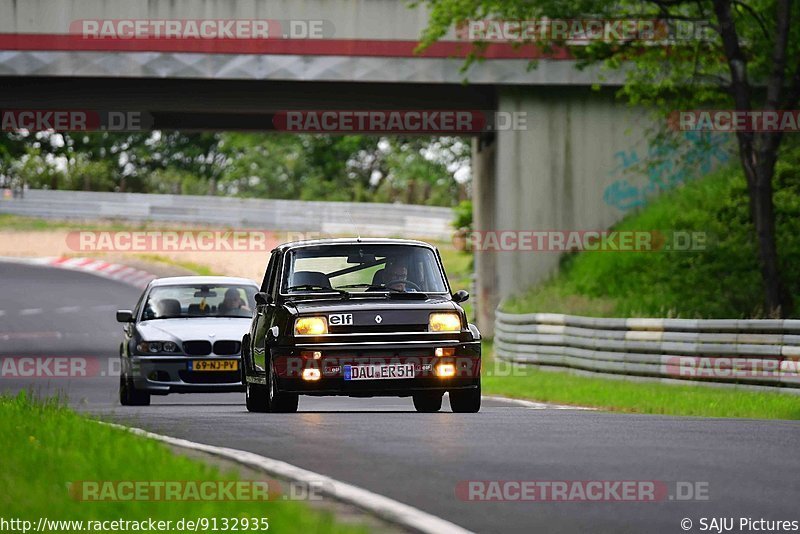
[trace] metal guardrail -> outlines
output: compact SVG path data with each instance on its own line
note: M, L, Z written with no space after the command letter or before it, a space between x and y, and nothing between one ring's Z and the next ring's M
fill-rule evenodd
M38 190L26 190L23 198L0 195L0 212L35 217L75 219L89 219L108 218L131 221L162 221L252 229L315 232L325 235L350 235L415 237L450 240L452 233L451 222L454 216L450 208L415 205L230 198L232 197Z
M732 383L787 388L800 388L800 320L706 320L639 318L597 318L545 313L511 314L498 311L496 315L494 348L498 358L517 363L561 367L590 372L617 375L634 379L642 377L697 381L707 384Z

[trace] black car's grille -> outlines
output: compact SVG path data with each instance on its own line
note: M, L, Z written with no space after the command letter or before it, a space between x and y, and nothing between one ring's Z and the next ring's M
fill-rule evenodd
M231 340L221 340L214 343L213 352L218 355L232 355L240 353L240 342Z
M404 324L380 325L359 326L329 326L329 333L334 334L346 334L350 333L354 334L363 333L385 333L408 332L423 332L427 331L427 324Z
M212 350L212 346L210 342L201 340L196 340L194 341L184 341L183 346L184 350L188 355L199 356L209 355Z
M241 381L241 374L237 371L211 372L195 372L186 370L182 370L178 372L180 377L185 383L200 384L235 383Z

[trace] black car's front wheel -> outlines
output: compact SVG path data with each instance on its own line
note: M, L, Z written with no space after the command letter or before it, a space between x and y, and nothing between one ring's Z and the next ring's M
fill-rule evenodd
M270 369L269 373L270 393L268 401L268 411L275 413L292 413L297 412L299 400L299 395L295 393L280 392L277 385L277 381L274 377L274 372L271 367L271 362L269 365Z
M246 406L248 411L251 412L263 413L268 411L267 400L267 389L264 385L250 383L248 382L245 387L246 399Z
M120 404L124 406L145 406L150 405L150 394L145 391L139 390L134 385L133 379L124 375L120 375L119 392L119 396Z
M453 390L449 392L449 396L451 408L454 413L475 413L479 411L481 406L481 388L479 383L478 387L473 389Z
M415 409L419 412L428 413L437 412L441 409L443 393L439 392L425 392L423 393L417 393L413 395L413 402Z

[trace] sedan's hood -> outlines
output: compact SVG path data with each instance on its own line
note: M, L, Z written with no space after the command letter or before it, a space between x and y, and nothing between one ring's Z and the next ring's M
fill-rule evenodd
M168 341L207 340L213 342L221 340L231 340L240 341L250 328L251 318L178 318L176 319L165 319L145 321L138 324L137 329L142 339L146 341Z

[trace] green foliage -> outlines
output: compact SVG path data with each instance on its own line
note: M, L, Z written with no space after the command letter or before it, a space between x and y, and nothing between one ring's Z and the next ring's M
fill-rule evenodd
M364 135L338 136L253 133L191 133L172 131L115 135L107 132L21 135L15 134L0 135L0 175L24 181L32 188L44 188L205 195L221 194L245 197L314 200L392 202L450 206L467 195L467 184L456 181L455 174L468 166L470 145L459 138L413 137L384 138Z
M471 231L473 227L473 205L471 200L463 200L454 209L454 219L452 225L456 230L464 228Z
M764 315L761 305L763 288L756 256L754 230L750 220L745 180L737 167L728 167L660 196L641 212L628 217L615 226L614 230L656 231L665 236L669 245L675 232L701 232L707 236L705 249L692 251L662 250L650 252L581 252L565 257L557 277L504 304L504 309L517 312L557 312L603 316L636 316L704 318L760 317ZM781 266L793 298L800 298L800 149L794 148L784 154L774 180L777 191L775 195L777 237Z

